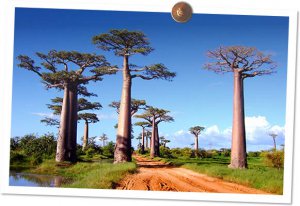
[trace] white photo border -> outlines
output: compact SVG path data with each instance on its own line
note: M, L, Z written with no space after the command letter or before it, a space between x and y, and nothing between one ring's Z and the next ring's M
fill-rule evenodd
M0 14L2 21L0 33L5 41L0 43L2 48L0 55L2 66L6 71L1 73L0 80L0 97L1 101L0 114L1 114L0 121L0 147L1 145L0 156L5 157L1 167L0 185L1 193L6 194L44 195L65 196L98 197L125 198L159 199L170 200L190 200L207 201L230 202L272 203L291 203L292 185L294 127L294 123L296 74L296 46L297 24L297 11L265 10L234 9L210 8L203 8L197 2L197 0L185 0L192 6L194 14L221 14L244 15L281 16L289 17L288 56L287 79L286 104L286 127L285 150L284 183L283 195L263 195L241 194L207 193L183 192L136 191L123 190L87 189L54 188L32 187L21 187L9 186L9 150L11 131L12 81L14 33L14 22L15 8L42 8L65 9L92 10L129 11L154 12L161 12L170 13L173 5L179 1L171 0L167 1L155 0L148 1L134 0L129 1L119 0L21 0L12 0L4 2L5 14ZM171 13L170 20L172 20Z

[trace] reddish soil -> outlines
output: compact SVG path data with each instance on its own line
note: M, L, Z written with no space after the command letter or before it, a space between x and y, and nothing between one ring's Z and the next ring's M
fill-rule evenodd
M134 155L134 157L137 161L138 167L137 173L126 176L118 185L115 189L126 190L140 190L163 191L193 192L203 192L226 193L233 193L256 194L269 194L259 190L234 183L224 181L220 179L207 176L207 175L197 173L190 170L184 168L174 167L162 162L158 161L154 161L140 156Z

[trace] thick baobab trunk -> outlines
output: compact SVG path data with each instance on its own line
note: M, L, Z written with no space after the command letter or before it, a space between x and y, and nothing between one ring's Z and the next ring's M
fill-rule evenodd
M70 107L69 116L69 135L67 145L67 156L70 162L76 162L77 158L76 156L77 142L77 132L78 112L78 95L77 86L73 86L75 87L70 88L69 93L69 103Z
M60 121L59 134L57 141L56 160L56 162L62 162L67 160L66 153L66 147L68 135L68 131L69 113L69 86L67 85L65 85L64 90L64 95L62 105L61 117Z
M143 154L145 150L145 145L144 147L145 141L145 137L144 133L145 135L145 130L143 126L142 131L142 141L141 150L142 154Z
M85 121L85 125L84 132L83 141L82 150L84 151L86 149L88 141L89 133L89 125L88 121Z
M131 161L131 78L128 63L128 56L124 56L123 73L123 85L121 98L120 105L120 110L118 122L118 126L116 143L114 155L114 163L128 162Z
M153 117L152 124L152 130L150 142L150 157L153 157L151 158L155 157L155 138L156 140L155 136L156 132L155 133L156 129L155 126L156 128L156 126L154 118Z
M229 166L231 168L247 168L246 145L245 123L244 104L243 81L243 79L240 72L236 71L234 73L234 92L233 119L232 134L231 157L231 162Z
M160 146L159 137L158 128L158 124L155 124L155 150L154 150L155 152L155 156L160 156L159 148Z

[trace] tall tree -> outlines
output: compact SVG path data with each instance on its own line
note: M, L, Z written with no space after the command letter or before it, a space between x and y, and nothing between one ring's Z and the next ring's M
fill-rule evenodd
M145 137L146 142L145 147L145 149L149 149L149 141L151 141L151 137L152 135L151 131L146 130L144 135Z
M199 126L193 126L195 127L191 127L189 130L190 133L194 135L195 140L194 149L196 153L197 156L199 156L198 150L199 150L198 142L199 136L201 132L202 131L206 128Z
M150 126L149 122L137 122L133 125L142 127L141 138L141 149L142 155L145 151L145 128Z
M62 108L58 139L57 141L56 162L68 161L75 162L76 158L77 122L78 94L83 91L87 91L85 85L92 81L98 81L102 80L102 76L106 74L111 74L116 72L116 70L112 69L104 56L100 55L86 53L82 53L75 51L60 51L52 50L46 54L37 52L36 54L40 61L40 66L37 65L33 59L25 55L20 55L16 58L21 62L17 66L33 72L40 77L47 88L56 88L64 91ZM84 73L89 73L91 76L85 76Z
M99 120L96 114L92 113L84 113L81 111L90 110L98 110L102 108L101 104L97 102L90 102L84 98L79 98L78 101L78 120L83 120L85 121L85 125L84 132L82 149L85 150L86 146L87 147L89 135L89 124L98 122ZM47 104L48 108L52 110L53 111L53 115L58 116L62 115L61 114L63 99L59 97L55 97L57 98L51 99L52 104ZM59 119L46 117L40 121L47 124L47 125L54 126L59 126L60 123Z
M273 133L275 132L270 132L269 135L270 136L272 137L274 146L274 151L276 151L276 139L278 135L279 134Z
M109 140L108 139L108 137L104 132L99 138L100 141L102 141L102 145L104 148L105 144L105 141Z
M94 44L106 51L113 51L115 55L123 58L123 67L121 70L123 74L123 82L121 99L120 104L120 109L116 142L116 146L114 156L114 163L126 162L131 161L131 109L130 105L131 99L131 94L132 80L135 78L140 78L145 80L160 79L170 80L175 77L175 73L171 72L162 64L155 64L139 68L136 66L129 63L129 57L138 54L147 55L153 51L153 49L150 44L144 33L139 31L129 31L125 29L113 29L106 33L97 35L93 37Z
M233 110L232 142L231 149L231 162L229 166L231 168L247 168L246 149L245 115L244 110L244 80L250 78L258 76L267 75L274 73L276 66L270 55L265 54L254 47L236 46L229 46L225 47L220 47L214 50L208 51L207 56L213 60L209 63L205 64L205 69L211 70L217 73L223 73L232 72L234 79Z
M152 126L152 133L150 147L150 156L153 157L159 156L159 141L158 124L162 122L170 122L174 121L173 117L166 115L170 112L169 111L162 109L155 108L150 106L147 109L144 113L139 115L135 115L136 118L141 118L145 120L151 124Z

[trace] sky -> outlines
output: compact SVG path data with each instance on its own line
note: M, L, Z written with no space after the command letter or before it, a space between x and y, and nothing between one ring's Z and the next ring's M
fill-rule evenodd
M46 106L51 98L62 97L63 93L54 89L46 90L35 73L17 67L18 62L15 58L20 54L29 56L39 63L39 59L35 56L35 52L41 52L46 53L53 49L57 50L74 51L104 55L111 64L122 67L122 58L114 56L113 52L103 51L92 44L92 36L107 32L111 29L125 29L143 31L148 38L154 51L146 56L138 55L130 57L130 63L142 66L158 63L162 63L178 75L172 81L158 80L148 81L134 78L132 88L132 97L138 99L145 99L148 105L169 110L175 121L171 123L160 123L159 128L160 135L172 141L167 146L174 147L192 147L193 137L188 131L190 127L200 125L206 128L199 136L199 147L207 149L216 148L230 148L231 142L232 113L233 101L233 73L219 74L203 69L204 64L209 62L206 52L222 46L239 45L253 47L272 55L273 60L278 64L277 72L271 75L257 77L245 80L245 112L247 143L247 151L254 151L272 148L273 144L272 138L268 134L270 130L278 133L277 142L278 146L284 144L285 132L286 88L288 36L288 17L199 14L194 14L188 23L178 23L174 21L169 13L74 10L17 8L15 19L13 86L11 136L21 136L31 133L40 135L50 132L57 133L57 128L44 125L40 122L41 118L52 116L51 112ZM116 135L115 125L118 117L116 111L108 106L111 102L120 100L122 84L122 77L120 72L115 75L105 76L103 81L88 84L88 90L99 95L88 100L95 102L100 102L104 108L96 112L101 122L90 125L90 136L99 136L104 133L108 135L110 141L115 141ZM78 125L78 144L83 134L84 125L82 121ZM140 127L134 127L134 135L138 136L141 131ZM134 139L132 146L136 147L138 141ZM133 122L139 121L133 117Z

